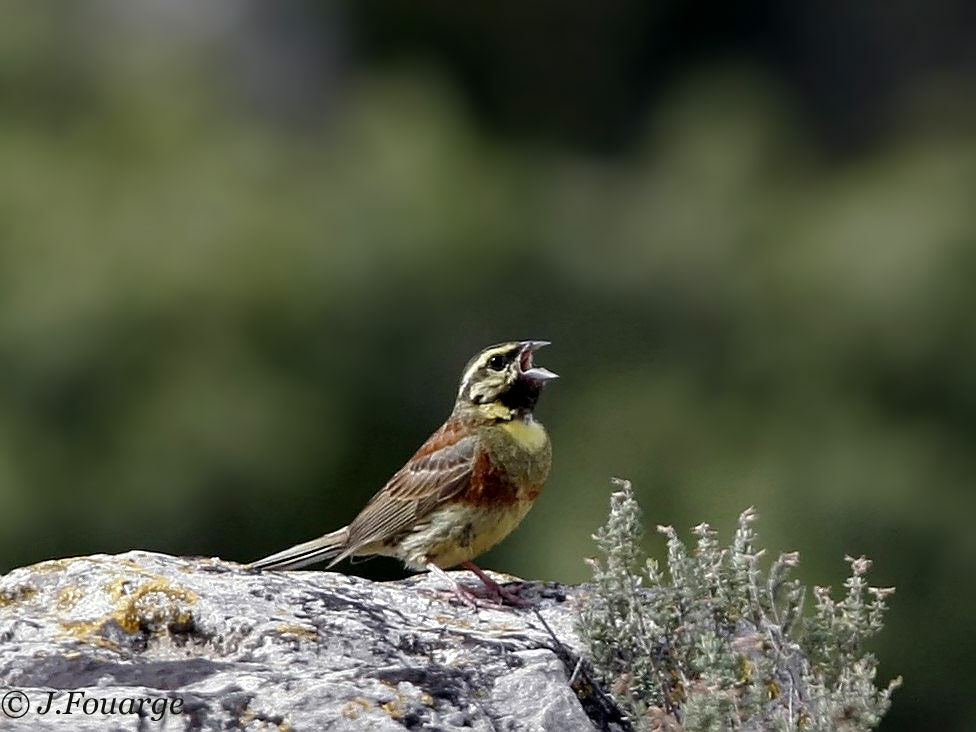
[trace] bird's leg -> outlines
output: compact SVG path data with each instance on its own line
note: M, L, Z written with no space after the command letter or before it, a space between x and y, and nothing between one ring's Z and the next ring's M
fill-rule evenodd
M429 571L451 586L454 596L462 602L470 607L474 610L478 610L478 596L471 590L465 587L455 580L438 566L429 562L426 566Z
M483 583L488 591L503 601L519 607L526 607L531 606L531 602L524 599L515 591L510 590L500 585L487 575L484 571L471 561L462 562L462 566L476 574Z

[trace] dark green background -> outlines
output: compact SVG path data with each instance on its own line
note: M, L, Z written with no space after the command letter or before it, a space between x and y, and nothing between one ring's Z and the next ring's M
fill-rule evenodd
M634 480L649 525L713 522L727 538L738 511L755 504L769 550L800 550L804 582L840 586L845 553L875 558L874 582L897 587L888 627L876 645L883 678L906 676L884 729L962 729L976 725L972 704L976 394L976 132L974 14L969 3L467 3L118 2L8 5L0 36L0 570L61 555L145 549L248 560L342 525L450 410L461 366L480 347L505 338L548 338L554 343L538 360L561 374L537 410L553 436L555 458L549 487L521 529L482 563L526 577L580 582L615 474ZM373 578L399 576L397 564L380 560L352 568Z

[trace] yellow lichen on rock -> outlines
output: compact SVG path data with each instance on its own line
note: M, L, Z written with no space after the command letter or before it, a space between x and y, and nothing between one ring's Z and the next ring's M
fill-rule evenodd
M192 624L194 614L186 607L198 601L197 595L189 590L172 585L166 578L157 577L130 590L131 579L122 575L109 582L106 590L115 603L115 609L107 616L96 620L62 622L62 627L72 635L90 642L98 642L105 639L102 632L107 623L113 622L126 633L134 633L146 629L159 630L160 625L169 628L189 628ZM62 601L74 603L81 597L66 592L77 588L67 588L58 598L59 608Z

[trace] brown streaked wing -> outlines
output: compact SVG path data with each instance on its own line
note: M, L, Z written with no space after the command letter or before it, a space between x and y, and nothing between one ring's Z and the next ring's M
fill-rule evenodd
M449 422L428 439L415 454L370 501L349 526L349 536L346 553L353 554L357 548L395 536L439 505L465 488L470 480L479 437L469 433L460 425Z

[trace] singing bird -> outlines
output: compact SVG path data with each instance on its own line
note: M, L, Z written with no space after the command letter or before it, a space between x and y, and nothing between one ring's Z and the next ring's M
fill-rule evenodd
M327 559L331 567L345 558L381 555L396 557L412 570L429 570L449 582L460 599L474 605L476 595L442 571L459 565L474 572L497 600L520 604L518 596L496 583L471 561L506 537L521 522L540 493L551 469L551 446L547 432L532 414L544 385L558 375L533 363L533 353L549 343L535 339L491 345L472 358L464 368L453 411L444 423L368 502L349 525L249 564L254 569L294 569Z

